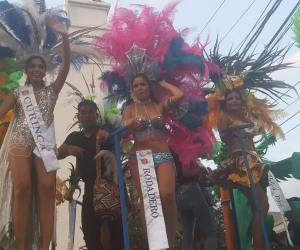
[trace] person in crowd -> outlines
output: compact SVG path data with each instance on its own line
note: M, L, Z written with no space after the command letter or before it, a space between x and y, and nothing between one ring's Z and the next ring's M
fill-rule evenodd
M212 250L217 249L217 233L212 219L211 210L208 205L205 199L200 185L199 178L200 175L209 175L207 170L198 160L197 167L193 168L189 165L185 166L182 165L177 155L173 154L177 171L177 176L179 184L177 199L177 205L182 226L183 233L182 250L192 250L193 248L194 232L196 224L204 231L206 237L205 246L205 250Z
M113 127L111 124L105 124L101 127L97 125L97 120L98 116L97 109L97 105L92 101L88 100L84 100L78 104L78 120L83 127L83 130L73 132L69 134L63 144L58 148L59 156L59 160L71 155L76 157L76 165L77 171L85 184L82 206L82 229L86 246L88 250L100 250L105 249L101 241L101 229L105 221L97 216L94 210L93 202L94 192L93 190L96 178L96 162L94 158L96 154L96 141L99 141L101 150L106 150L113 151L114 142L107 138ZM124 246L123 239L122 221L120 217L114 220L106 221L110 237L109 244L104 244L109 246L111 250L122 250ZM101 176L104 176L105 168L104 164L101 164Z

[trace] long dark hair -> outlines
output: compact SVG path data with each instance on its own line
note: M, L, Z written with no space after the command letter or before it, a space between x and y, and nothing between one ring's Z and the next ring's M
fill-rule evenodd
M35 59L39 59L41 60L43 65L44 65L46 71L47 65L46 67L46 63L44 59L45 58L40 57L42 56L35 55L30 57L29 57L26 62L25 65L25 71L27 71L31 62Z

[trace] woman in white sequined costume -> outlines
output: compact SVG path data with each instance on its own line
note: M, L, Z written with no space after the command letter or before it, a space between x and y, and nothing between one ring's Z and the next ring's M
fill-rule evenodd
M10 92L0 108L0 119L14 106L15 114L7 133L0 154L0 168L1 172L0 179L0 201L1 205L0 228L0 245L6 250L11 250L15 249L22 250L28 249L33 250L48 250L52 236L54 227L55 199L55 189L56 171L51 172L47 172L43 160L32 152L36 146L31 132L29 128L21 102L19 88L14 88ZM50 86L45 86L43 79L46 74L46 63L43 58L35 55L30 57L27 61L25 68L25 72L27 76L26 84L31 84L33 88L34 94L36 100L47 130L54 120L53 112L59 92L63 86L69 70L70 62L70 46L68 38L68 32L64 25L54 19L49 19L46 24L60 35L63 43L62 62L57 78Z

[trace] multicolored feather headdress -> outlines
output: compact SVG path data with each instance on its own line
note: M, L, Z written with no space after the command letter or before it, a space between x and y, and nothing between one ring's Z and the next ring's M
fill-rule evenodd
M112 64L112 69L104 73L101 78L101 88L108 92L108 99L116 101L125 105L132 100L131 90L132 77L138 73L144 73L151 81L154 98L158 101L167 98L169 94L156 83L163 78L169 83L181 89L185 95L185 101L190 104L185 106L187 113L181 116L180 121L173 116L169 116L167 120L168 125L167 137L170 147L177 153L184 164L188 164L191 160L195 160L198 155L212 154L212 143L214 136L204 125L204 120L209 108L203 97L202 87L210 81L209 76L212 71L220 74L220 69L212 63L204 59L202 55L203 49L198 38L192 47L184 39L190 29L179 32L172 26L177 4L181 1L170 2L161 12L156 11L151 7L143 5L133 5L141 11L116 7L109 23L110 30L95 41L96 46L110 55L109 60ZM178 143L178 133L183 136ZM195 141L202 141L196 144Z
M270 51L266 50L256 58L253 52L248 56L237 53L224 56L219 54L219 46L217 41L215 46L208 57L214 63L224 70L221 74L211 74L211 78L214 84L212 89L212 93L206 98L210 105L210 110L207 121L208 128L216 128L218 118L222 112L221 101L225 99L225 92L228 90L237 90L241 93L247 114L252 120L256 122L259 127L264 128L266 132L270 133L282 139L284 138L284 134L281 129L273 120L284 117L284 112L274 109L275 105L271 104L267 98L260 99L254 95L254 92L260 92L274 100L278 100L282 98L282 93L274 88L294 88L283 81L273 79L270 74L277 71L291 67L291 63L281 63L288 48L279 49L278 47L271 49Z
M24 70L26 61L30 56L37 55L43 57L47 64L48 73L54 72L57 67L61 62L61 58L62 42L59 35L52 30L46 23L47 18L55 18L69 29L70 21L66 16L65 11L59 8L55 8L47 10L44 0L34 1L36 0L23 0L23 5L21 6L4 1L0 1L0 59L9 58L15 58L16 62L14 66L19 69ZM81 39L89 32L97 28L90 28L81 30L69 34L69 40L71 44L71 64L75 70L79 70L82 64L87 62L90 57L102 61L102 56L94 48L91 43Z

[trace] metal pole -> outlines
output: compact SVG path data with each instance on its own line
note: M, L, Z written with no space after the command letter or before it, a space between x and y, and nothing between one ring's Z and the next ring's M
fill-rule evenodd
M254 199L255 205L258 213L259 219L261 226L264 239L266 247L267 250L271 250L271 249L267 233L265 223L262 216L261 211L260 204L259 204L257 195L254 182L253 181L251 170L249 166L249 165L242 137L240 130L245 128L252 127L255 125L252 123L250 124L246 124L238 127L237 133L238 133L239 142L241 147L243 158L245 163L248 176L249 177L250 185ZM229 130L227 128L226 130L222 130L222 132L229 132Z
M121 206L122 220L124 243L125 250L130 250L129 237L128 230L127 215L126 208L125 191L123 179L122 168L121 158L120 145L118 138L118 135L122 132L128 129L126 126L121 126L120 128L109 135L110 137L114 137L117 166L118 172L118 179L120 191Z

